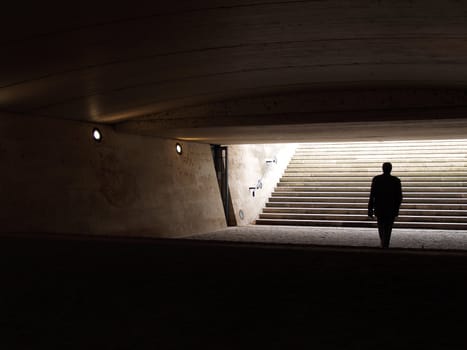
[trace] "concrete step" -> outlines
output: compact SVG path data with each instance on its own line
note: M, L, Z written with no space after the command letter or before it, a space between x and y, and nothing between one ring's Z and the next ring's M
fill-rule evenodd
M444 155L456 157L467 154L467 148L451 149L439 148L441 149L405 149L393 150L389 149L383 150L371 150L347 148L349 149L325 151L327 150L308 150L306 151L299 149L294 153L294 157L323 156L323 157L332 156L346 156L350 155L369 156L374 156L374 155L387 157L391 157L393 156L397 158L406 154L415 154L429 158L434 157L439 158L439 155Z
M409 141L404 142L398 141L379 141L357 142L342 142L334 143L330 142L314 143L304 143L299 145L296 149L323 149L327 150L340 149L348 149L350 144L352 148L377 149L392 149L407 148L411 149L416 148L434 149L439 148L452 148L456 149L458 148L462 149L466 147L466 140L457 140L429 141L426 142L421 140Z
M352 187L371 186L371 181L364 180L351 182L338 180L334 181L325 182L307 181L296 182L290 181L281 181L277 185L277 187L340 187ZM410 181L405 180L403 184L404 189L411 187L433 187L454 188L458 188L467 187L467 182L444 182L440 181L436 182L434 181L430 182Z
M353 172L349 171L337 171L333 172L316 170L312 172L295 171L287 169L282 176L309 177L336 177L338 176L350 178L355 177L364 177L371 178L380 173L371 171L357 171ZM463 177L467 176L467 172L463 171L459 171L445 172L444 173L428 171L424 172L406 172L398 171L391 174L402 179L404 177L429 176L438 176L449 177L447 176L456 177Z
M418 153L406 153L398 155L396 154L375 154L367 155L355 153L344 154L341 153L337 154L316 154L304 155L306 154L299 155L295 154L291 160L293 163L310 162L315 162L319 161L328 162L336 161L346 163L353 161L360 162L377 163L381 163L387 160L403 164L408 162L408 159L422 163L430 160L434 160L441 163L445 163L449 161L456 162L465 162L467 155L463 153L440 154L439 156L434 154L428 156Z
M321 159L317 160L310 156L309 159L292 158L289 165L310 164L344 164L348 165L361 164L369 164L377 166L378 164L381 168L382 163L381 160L355 159L342 160L340 161L334 157L330 157L329 159ZM410 164L414 163L421 164L432 164L430 163L443 164L452 163L461 165L466 163L466 160L459 158L441 158L435 157L431 158L427 157L413 158L408 161L402 156L401 158L396 160L398 165ZM395 164L393 159L393 165Z
M306 202L310 203L321 202L328 202L337 203L341 202L345 203L351 201L357 203L368 203L368 197L363 196L359 197L332 196L324 197L311 196L305 197L297 197L277 196L273 195L269 198L269 202ZM408 204L457 204L467 204L467 198L440 198L420 197L416 198L404 197L403 203Z
M348 152L335 152L300 154L295 153L292 158L295 160L302 159L332 159L336 160L357 159L372 161L381 161L385 159L397 159L403 161L408 158L423 159L436 159L447 158L461 160L467 158L467 152L457 153L450 152L424 153L419 151L407 152L401 152L399 155L392 152L368 152L370 153L350 151Z
M353 167L334 165L328 166L308 166L288 167L285 172L286 173L296 172L311 173L316 173L318 172L323 173L346 172L352 171L353 172L363 172L378 175L382 173L380 166L376 167L370 167L366 166L358 167ZM435 165L427 167L419 167L415 165L407 166L408 167L394 169L393 173L401 175L407 173L415 172L418 173L437 173L441 174L445 172L450 173L455 172L459 172L467 174L467 167L462 166L454 167L439 167Z
M341 145L319 145L310 147L303 145L298 146L296 150L297 153L302 152L344 152L351 150L366 152L390 152L411 151L416 150L430 152L437 152L441 151L450 152L464 152L467 148L467 144L465 142L457 144L441 144L437 145L433 144L422 144L418 145L410 144L405 145L385 144L380 144L352 145L348 143L344 143Z
M266 207L263 211L263 214L317 214L326 215L328 214L343 215L341 214L350 215L367 216L367 208L329 208L325 207L317 208L270 208ZM465 216L467 212L463 210L441 210L437 209L433 210L424 209L426 210L410 209L400 209L400 216L426 216L430 217L449 216Z
M368 193L371 187L371 183L369 183L365 186L299 186L279 186L275 188L275 192L320 192L363 192ZM403 184L404 185L403 189L404 193L419 192L432 192L455 193L462 193L467 192L467 187L457 187L439 186L435 187L423 186L411 186Z
M266 202L266 208L314 208L346 208L367 209L367 201L353 202L297 202L292 201L288 202ZM433 203L409 203L403 202L401 206L401 210L407 209L426 210L446 210L459 211L465 213L461 215L467 214L467 204L457 203L459 204Z
M284 174L280 180L281 183L290 182L327 182L332 181L365 182L371 182L373 175L355 176L343 176L339 174L326 175L316 176L312 174L303 176L295 174ZM418 176L404 176L401 178L401 182L403 178L404 183L409 181L428 182L467 182L467 176L448 176L444 174L440 175L426 176L426 173Z
M393 166L393 169L402 168L409 166L418 166L423 168L427 166L436 165L440 167L455 166L465 166L467 163L467 158L447 159L445 161L440 158L431 158L423 157L419 158L415 157L409 158L404 155L404 158L386 157L382 157L374 159L356 158L350 158L350 157L342 159L336 157L324 158L319 158L311 157L308 159L296 158L292 158L289 164L290 167L317 166L325 167L335 165L333 166L347 167L351 168L356 167L363 167L365 166L373 168L378 168L380 172L383 162L391 162Z
M436 159L441 160L444 158L458 160L467 157L467 149L460 151L453 151L435 150L431 151L417 150L411 150L396 152L389 151L387 152L378 151L380 152L369 151L371 152L348 149L344 151L328 152L304 152L296 151L293 155L292 159L313 159L317 158L328 159L350 159L354 158L359 159L375 160L390 159L397 159L403 161L407 155L408 156L422 160L425 159Z
M370 227L377 228L377 223L373 220L351 221L334 221L312 220L291 220L261 219L257 219L255 224L262 225L278 225L285 226L289 225L294 226L320 226L343 227ZM459 223L420 222L405 222L401 223L396 221L394 224L394 229L401 228L426 229L451 230L467 230L467 224Z
M315 220L338 221L354 221L363 220L368 216L365 214L360 215L350 214L322 214L320 213L312 214L282 213L263 213L258 217L261 219L275 219L298 220ZM421 216L416 216L400 215L397 219L398 222L437 222L441 221L444 223L463 223L467 224L467 216L429 216L425 215Z
M373 141L351 142L330 142L308 143L303 143L298 145L297 149L325 149L329 150L336 149L346 149L350 145L354 148L374 148L378 149L385 148L394 149L407 147L412 148L445 148L443 147L463 148L466 144L466 139L460 140L446 140L436 141L430 140L426 142L422 140L404 141Z
M351 197L355 198L364 197L368 198L370 193L369 188L367 191L357 192L330 192L323 191L291 192L273 192L272 197L280 196L281 197L307 197L311 196L316 197L330 197L334 196L345 197ZM451 192L428 192L412 192L404 193L404 199L415 198L442 198L446 199L453 198L467 198L467 193Z
M327 171L331 172L338 171L370 171L377 175L382 173L381 168L381 164L372 165L366 164L317 164L312 165L310 164L300 164L298 165L290 164L287 170L302 171ZM421 171L439 172L440 173L454 171L465 171L466 167L464 164L460 165L440 165L433 163L429 163L421 165L419 164L407 164L402 167L392 163L394 171L400 172Z

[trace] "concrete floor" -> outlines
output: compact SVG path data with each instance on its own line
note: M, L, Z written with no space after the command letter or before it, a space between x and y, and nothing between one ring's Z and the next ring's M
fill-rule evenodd
M232 242L278 244L305 245L366 247L379 247L379 237L376 229L368 228L326 227L302 227L280 226L252 226L243 226L231 227L224 230L209 233L190 236L185 238L200 240L227 241ZM449 250L467 250L467 231L449 230L393 229L390 248L404 249Z
M181 349L226 350L249 349L391 350L398 349L467 349L467 252L361 248L341 248L334 246L262 244L235 244L203 240L210 237L221 238L221 233L199 236L204 239L154 239L97 237L44 236L40 234L0 236L0 275L2 283L0 290L0 349L116 349L120 350L149 349L177 350ZM231 238L240 238L242 231L251 242L253 232L257 233L256 239L278 237L302 237L302 242L322 241L328 244L356 243L359 236L363 245L377 242L363 239L376 237L376 233L343 229L318 230L301 228L248 227L228 229L222 233ZM430 235L429 243L443 237Z

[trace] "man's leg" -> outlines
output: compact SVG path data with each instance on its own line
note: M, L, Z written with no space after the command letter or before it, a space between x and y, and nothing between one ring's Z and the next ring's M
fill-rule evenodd
M383 226L383 245L382 243L383 248L388 248L390 243L391 234L393 225L393 219L388 218L388 219L385 220Z
M378 228L380 239L382 249L383 248L388 248L390 243L391 234L394 220L393 218L381 217L382 218L378 218Z
M385 229L383 220L381 218L377 218L378 234L379 232L380 243L381 247L384 247L384 235Z

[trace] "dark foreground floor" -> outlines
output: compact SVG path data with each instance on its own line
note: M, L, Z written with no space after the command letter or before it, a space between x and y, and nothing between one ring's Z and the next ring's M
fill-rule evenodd
M292 247L184 241L118 240L87 240L51 238L35 239L2 237L0 241L1 304L0 323L0 349L27 349L46 348L75 349L241 349L246 348L269 349L407 349L411 348L460 349L467 348L467 254L463 253L344 248Z

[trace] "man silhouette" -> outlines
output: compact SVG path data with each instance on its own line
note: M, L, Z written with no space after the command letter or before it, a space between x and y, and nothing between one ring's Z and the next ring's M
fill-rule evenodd
M372 218L375 213L377 219L379 235L382 248L388 248L391 236L392 227L395 219L399 215L399 210L402 200L402 191L400 179L394 176L390 175L392 168L392 163L383 163L382 167L383 171L383 174L374 177L372 181L371 190L368 206L368 216Z

